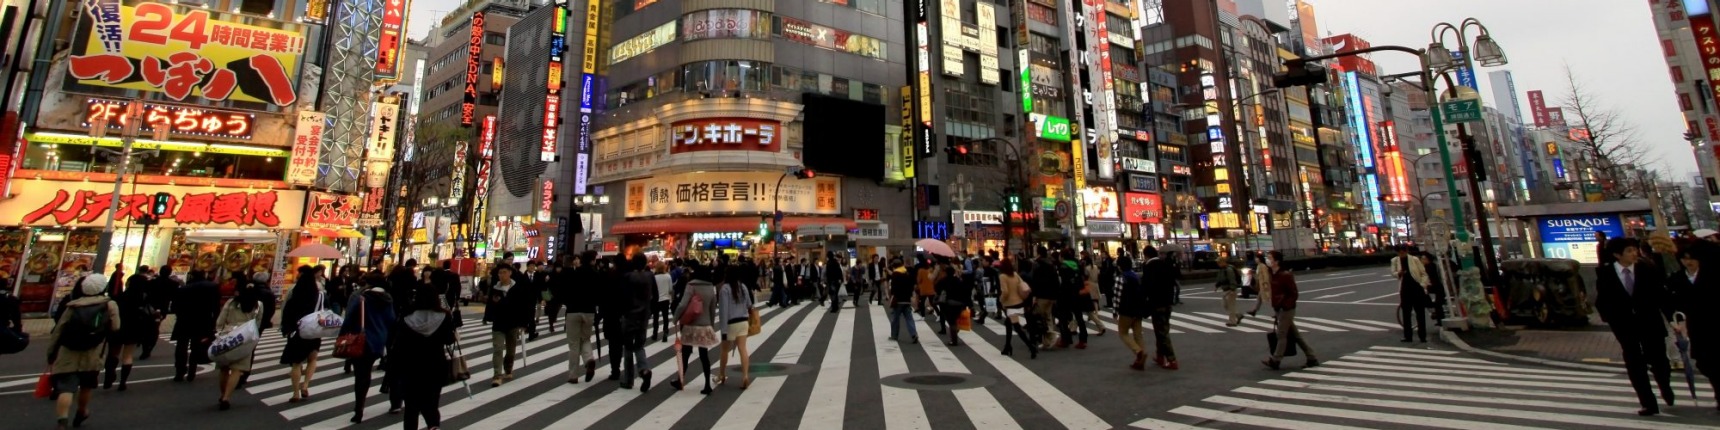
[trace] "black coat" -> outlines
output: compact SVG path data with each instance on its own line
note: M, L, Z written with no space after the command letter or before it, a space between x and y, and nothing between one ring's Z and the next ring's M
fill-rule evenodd
M601 300L599 287L601 282L600 272L592 265L585 265L569 270L565 270L556 277L548 287L555 299L567 307L567 313L595 313Z
M1670 297L1666 287L1666 278L1661 268L1640 261L1632 270L1635 281L1634 295L1627 293L1617 272L1616 265L1611 264L1598 266L1596 270L1596 309L1603 320L1609 324L1615 335L1642 337L1652 339L1666 337L1664 321L1669 320L1672 312Z
M159 325L153 314L149 310L147 282L128 282L124 291L116 295L113 299L120 309L121 329L116 340L123 344L137 344L154 343L159 333ZM134 280L140 277L133 276Z
M1145 263L1142 275L1144 290L1149 308L1168 308L1174 304L1175 296L1176 279L1180 276L1180 271L1170 259L1161 257L1152 259Z
M203 280L189 283L177 290L173 303L173 311L176 316L172 337L173 340L197 340L213 336L215 329L215 320L221 306L219 288L214 282Z
M434 311L418 311L413 314L404 315L396 321L391 331L394 346L389 355L390 372L398 372L400 387L408 392L421 392L425 390L439 390L449 383L449 362L443 348L456 340L455 332L460 323L459 319L451 313L444 313L441 323L428 335L409 327L408 321L418 319L421 313Z
M498 290L493 290L487 295L491 301L486 308L485 319L491 322L492 331L499 332L511 329L528 327L535 319L535 302L539 300L538 293L529 286L516 280L513 286L508 289L505 293Z
M324 297L324 303L334 300L339 301L338 297L330 298L323 295L317 288L315 280L310 277L301 277L290 291L280 310L281 318L280 331L284 337L292 338L298 330L298 321L304 317L316 311L318 304L318 297Z
M1150 308L1149 295L1139 273L1132 271L1124 271L1122 275L1123 282L1117 293L1117 312L1123 316L1142 318L1150 316Z
M420 284L418 280L412 273L411 269L404 267L396 267L387 276L388 285L384 289L393 297L397 314L402 314L412 306L411 301L415 297L414 292Z
M21 320L20 302L17 298L10 294L0 294L0 328L22 331L23 327Z
M1687 334L1690 340L1690 352L1693 359L1702 360L1704 356L1720 360L1720 357L1709 357L1713 354L1720 354L1720 309L1716 309L1715 305L1720 302L1720 276L1712 276L1709 271L1701 271L1693 284L1683 271L1670 276L1667 284L1673 299L1673 306L1677 312L1683 312L1686 318Z

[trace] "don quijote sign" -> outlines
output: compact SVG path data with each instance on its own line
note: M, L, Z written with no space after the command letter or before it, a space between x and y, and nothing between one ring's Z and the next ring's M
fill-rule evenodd
M746 118L706 118L677 122L672 125L672 142L671 153L679 153L720 150L738 150L778 152L780 147L778 136L782 124L776 121Z

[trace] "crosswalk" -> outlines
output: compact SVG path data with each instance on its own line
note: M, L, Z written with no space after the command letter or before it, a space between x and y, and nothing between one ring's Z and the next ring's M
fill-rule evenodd
M606 348L600 349L598 378L591 383L567 384L566 338L559 331L521 345L529 361L515 363L514 380L495 388L487 383L492 363L489 327L470 317L458 332L474 379L469 387L457 383L443 388L441 411L444 427L470 429L777 429L786 428L819 429L879 427L910 429L946 428L958 423L986 429L1111 428L1118 424L1109 423L985 340L1001 338L1004 330L994 322L975 326L981 336L968 336L962 348L940 344L931 324L916 319L924 343L889 342L889 322L881 306L850 307L834 314L817 305L761 309L763 331L749 340L755 374L749 389L739 390L738 356L730 359L729 384L708 396L697 394L702 385L696 352L689 362L688 390L676 393L665 382L678 371L672 343L654 342L645 347L654 380L650 393L619 389L616 383L605 380ZM376 429L399 426L400 416L388 414L387 395L369 389L362 407L366 421L356 424L348 422L357 405L352 376L341 373L341 361L332 358L326 341L308 401L292 403L286 368L277 362L285 341L271 330L259 344L254 372L245 390L295 427L314 429ZM886 378L930 373L968 375L985 382L972 389L912 389L878 382ZM718 351L711 351L712 368L717 368Z
M1490 430L1589 428L1647 429L1714 429L1713 425L1686 424L1667 417L1636 417L1638 406L1627 379L1621 373L1524 367L1462 356L1457 351L1376 346L1334 360L1322 361L1320 366L1297 371L1172 409L1163 418L1148 418L1130 424L1135 428L1173 430L1215 428L1341 429L1427 427ZM1662 410L1670 415L1712 413L1714 394L1704 381L1698 381L1698 395L1705 407ZM1682 406L1691 404L1681 376L1675 378Z
M1220 312L1184 311L1178 310L1172 312L1170 333L1180 334L1267 333L1275 330L1272 318L1268 315L1253 317L1244 316L1238 326L1226 326L1228 316ZM1296 319L1296 326L1304 331L1334 333L1345 332L1387 332L1401 330L1400 325L1394 322L1359 319L1314 318L1299 315ZM1115 329L1117 322L1110 311L1100 311L1100 320L1104 322L1107 329ZM1002 334L1002 325L994 320L988 320L987 324ZM1148 331L1153 330L1150 322L1142 321L1143 328ZM1098 328L1089 326L1089 332L1096 332Z

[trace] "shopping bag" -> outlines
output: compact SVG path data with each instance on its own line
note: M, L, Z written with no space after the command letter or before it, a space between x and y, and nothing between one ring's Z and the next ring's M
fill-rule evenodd
M983 308L987 314L994 314L998 312L998 299L995 297L986 297L984 300L984 304Z
M251 356L259 337L257 320L252 320L218 334L208 349L209 356L215 363L224 365L240 361Z
M963 309L960 317L956 321L958 330L965 331L972 331L972 317L970 309Z
M1268 354L1275 354L1279 339L1277 332L1268 332L1267 335L1269 346ZM1291 336L1290 342L1286 347L1284 357L1291 357L1297 355L1297 345L1295 341L1296 336Z
M40 399L46 399L52 396L52 373L44 371L39 377L34 389L34 397Z
M366 350L365 326L366 322L365 311L365 300L361 294L359 303L360 311L360 321L359 330L354 333L341 334L336 339L332 355L337 358L350 359L364 358Z
M445 347L444 351L448 358L449 368L448 383L451 384L455 382L469 380L471 376L467 363L458 347L456 341L456 345Z

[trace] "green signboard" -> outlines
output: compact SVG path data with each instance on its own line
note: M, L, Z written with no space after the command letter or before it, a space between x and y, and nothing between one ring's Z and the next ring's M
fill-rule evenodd
M1043 139L1063 142L1067 142L1071 141L1071 128L1069 119L1059 117L1040 114L1032 114L1029 119L1033 121L1037 136Z
M1456 100L1447 102L1441 103L1441 113L1445 123L1479 122L1483 119L1482 115L1481 104L1479 100Z

